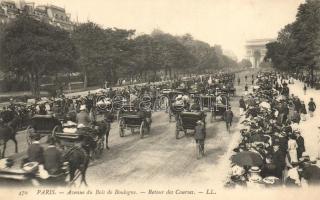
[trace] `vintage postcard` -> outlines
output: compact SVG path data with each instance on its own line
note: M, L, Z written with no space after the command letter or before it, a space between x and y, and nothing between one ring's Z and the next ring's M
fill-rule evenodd
M320 163L320 65L320 1L314 0L90 0L0 0L0 198L7 199L202 199L208 200L223 199L319 199Z

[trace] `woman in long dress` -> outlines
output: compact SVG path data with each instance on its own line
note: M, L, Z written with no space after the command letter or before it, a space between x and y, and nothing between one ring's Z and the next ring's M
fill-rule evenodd
M297 162L298 162L297 154L297 150L298 146L296 142L296 136L292 134L289 136L288 145L288 151L290 159L290 163Z

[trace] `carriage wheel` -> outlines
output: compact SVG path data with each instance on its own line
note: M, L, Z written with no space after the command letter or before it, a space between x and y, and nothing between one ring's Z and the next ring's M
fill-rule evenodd
M146 123L143 121L140 126L140 138L142 139L144 136L146 127Z
M62 132L62 130L61 126L57 125L53 128L51 136L53 136L55 138L56 137L56 133L57 131Z
M30 145L32 143L31 134L32 127L29 125L26 129L26 134L27 144Z
M124 121L121 119L119 123L119 133L120 137L124 137Z

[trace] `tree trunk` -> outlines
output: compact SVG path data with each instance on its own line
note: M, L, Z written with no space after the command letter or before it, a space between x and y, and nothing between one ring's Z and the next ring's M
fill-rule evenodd
M30 74L30 84L32 96L35 98L40 98L40 91L39 80L39 76L37 72L33 73L35 74Z
M84 73L84 88L87 88L88 81L87 78L87 72L85 68Z
M314 84L314 65L311 65L310 68L311 81L310 82L311 88L313 88Z
M172 77L172 72L171 67L168 68L169 72L169 78L171 81Z
M35 77L35 96L36 98L40 98L40 89L39 80L39 76L38 72L36 72Z

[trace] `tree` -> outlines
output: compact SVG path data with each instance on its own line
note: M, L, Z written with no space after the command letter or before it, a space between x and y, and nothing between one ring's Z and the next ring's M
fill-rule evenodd
M86 88L88 84L88 75L96 74L98 67L103 59L103 54L102 50L104 46L103 43L105 38L104 31L100 26L92 22L88 22L75 27L74 31L72 34L72 40L78 51L80 56L78 61L79 69L82 73L84 77L84 88Z
M308 0L307 2L300 5L298 11L294 25L292 28L292 38L296 43L295 47L296 49L295 54L296 52L295 58L296 57L295 61L298 65L302 66L306 66L309 68L311 79L314 80L314 69L319 66L320 46L320 1L314 0ZM313 84L312 80L311 87Z
M78 50L80 55L79 64L80 69L84 76L84 87L87 87L89 81L92 85L96 84L100 84L106 80L114 82L117 80L117 71L124 65L128 65L130 56L132 52L131 50L129 38L134 34L135 30L111 29L112 28L104 29L96 24L92 22L87 22L89 23L84 23L77 26L72 34L72 39Z
M276 42L270 43L267 46L267 54L266 59L271 59L274 68L275 67L284 70L288 70L297 71L306 67L310 73L311 80L314 80L313 75L315 68L319 66L320 62L320 1L316 0L307 0L306 3L300 4L297 15L296 16L296 20L291 24L286 25L283 29L279 32L278 37Z
M252 63L247 59L242 59L239 63L239 67L247 69L252 67Z
M72 71L75 66L75 62L77 55L75 48L70 39L69 33L61 29L42 22L37 21L28 16L22 15L17 17L17 19L6 25L5 29L4 29L0 44L1 53L0 58L0 67L5 72L10 72L16 74L22 74L28 76L32 93L35 97L39 97L40 93L40 78L44 75L48 75L60 72Z

